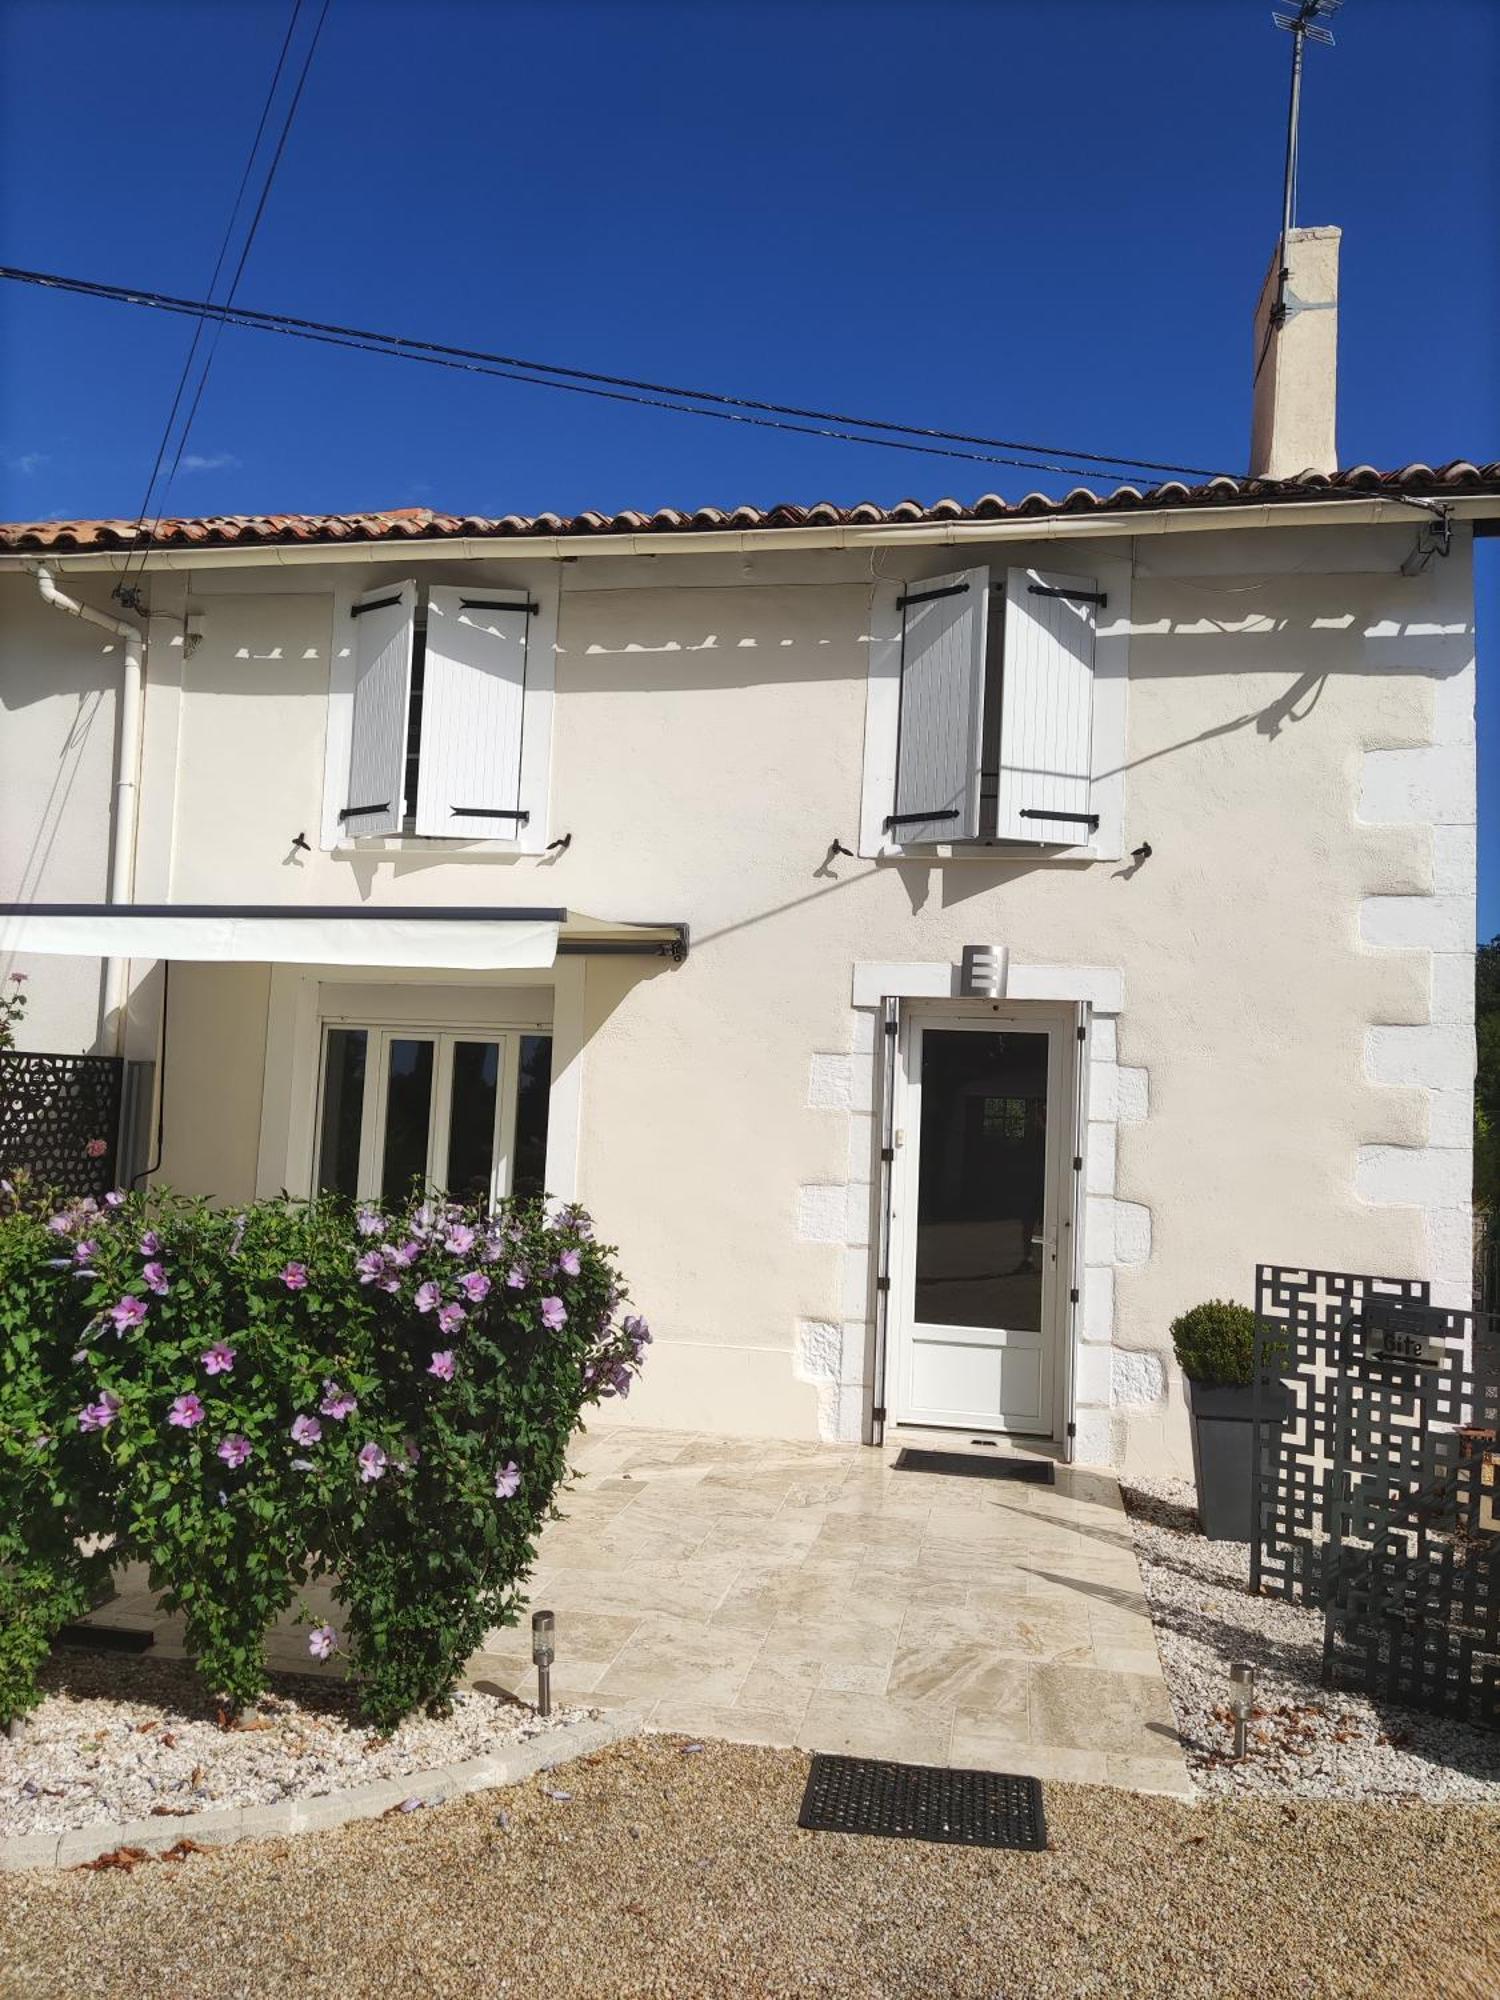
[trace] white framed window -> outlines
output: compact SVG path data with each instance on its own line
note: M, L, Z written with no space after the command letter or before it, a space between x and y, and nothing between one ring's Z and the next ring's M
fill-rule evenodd
M1123 851L1123 779L1129 620L1129 563L1112 559L1065 572L1030 565L973 568L905 582L881 581L872 596L860 853L874 857L918 851L956 856L1042 849L1051 854L1116 859Z
M334 673L331 692L323 845L332 848L373 839L487 843L529 854L546 848L557 594L514 583L424 584L406 578L336 600Z
M323 1023L319 1078L315 1189L391 1205L404 1201L415 1183L458 1200L492 1207L506 1196L533 1197L544 1192L552 1046L550 1034L339 1022Z

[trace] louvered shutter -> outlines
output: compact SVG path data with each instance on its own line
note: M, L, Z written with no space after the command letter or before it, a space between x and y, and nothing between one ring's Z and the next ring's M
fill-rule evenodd
M473 584L465 588L431 587L429 598L416 825L418 834L471 838L515 838L527 823L519 796L528 635L534 607L523 593Z
M352 837L398 831L404 814L403 791L416 591L415 581L406 581L367 592L352 607L356 664L348 792L339 819L344 832Z
M885 829L897 843L943 842L976 838L979 830L981 731L988 602L988 571L983 568L929 579L909 586L898 602L903 618L896 786L893 808Z
M997 838L1056 844L1088 843L1098 823L1090 808L1094 655L1097 610L1105 602L1094 579L1025 569L1007 571L997 819Z

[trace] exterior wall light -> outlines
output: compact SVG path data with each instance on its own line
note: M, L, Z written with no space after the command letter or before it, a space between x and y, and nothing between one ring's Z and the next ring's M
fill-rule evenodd
M968 998L1000 999L1004 997L1006 979L1007 951L1003 945L965 945L962 949L960 980L961 997Z
M555 1655L555 1616L550 1610L537 1610L532 1616L532 1657L538 1673L538 1708L543 1718L551 1715L551 1697L550 1674Z
M1236 1662L1231 1665L1229 1671L1230 1690L1229 1705L1235 1719L1234 1754L1236 1761L1243 1760L1247 1753L1247 1724L1254 1705L1256 1670L1252 1663Z

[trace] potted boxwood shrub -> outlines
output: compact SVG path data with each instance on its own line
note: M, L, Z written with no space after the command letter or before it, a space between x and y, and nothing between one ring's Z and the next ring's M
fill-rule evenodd
M1200 1523L1208 1539L1250 1541L1253 1530L1253 1369L1255 1314L1250 1308L1226 1301L1213 1300L1197 1305L1174 1320L1170 1329L1177 1360L1182 1370L1191 1425L1193 1463Z

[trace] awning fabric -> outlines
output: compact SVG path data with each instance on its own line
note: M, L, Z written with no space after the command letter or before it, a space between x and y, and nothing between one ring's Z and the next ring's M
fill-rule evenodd
M11 904L0 904L0 952L200 962L292 963L471 971L552 968L560 951L567 954L624 953L681 959L686 954L687 926L679 923L641 924L572 917L566 909L415 907Z

